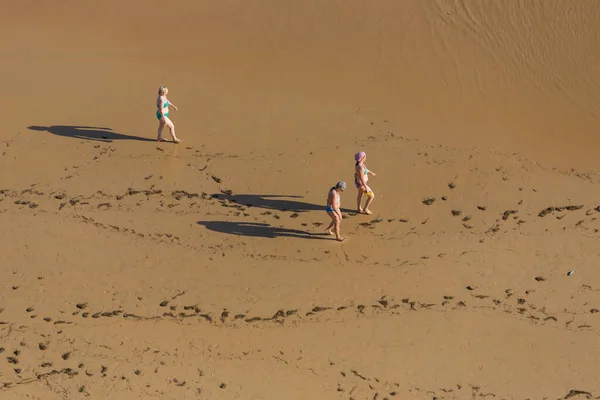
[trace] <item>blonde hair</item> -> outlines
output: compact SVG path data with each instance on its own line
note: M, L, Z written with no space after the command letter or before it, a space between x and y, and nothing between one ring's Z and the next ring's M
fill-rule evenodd
M160 86L158 90L158 94L159 96L163 95L165 91L167 88L167 86L163 85L161 86Z

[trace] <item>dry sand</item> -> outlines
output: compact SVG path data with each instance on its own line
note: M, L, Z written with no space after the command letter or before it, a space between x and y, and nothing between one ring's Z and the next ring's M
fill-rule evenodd
M600 396L597 368L600 362L600 233L600 176L598 172L600 3L593 1L442 0L316 1L128 1L2 1L0 40L3 126L0 144L0 398L5 399L401 399L580 399ZM379 174L371 183L377 195L372 216L354 215L353 154L361 149L369 154L367 165ZM156 143L155 94L162 83L181 110L171 112L183 144ZM328 188L341 178L350 184L342 196L344 244L321 234L328 218L323 209Z

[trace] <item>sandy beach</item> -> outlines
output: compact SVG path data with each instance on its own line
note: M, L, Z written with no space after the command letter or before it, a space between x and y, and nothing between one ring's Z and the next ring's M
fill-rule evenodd
M597 367L600 362L600 176L598 169L600 3L595 1L441 0L318 1L256 0L241 1L103 2L21 0L2 4L0 45L4 122L0 154L0 399L423 399L600 399ZM353 154L364 150L377 176L369 181L376 194L371 215L357 214ZM156 93L163 84L179 111L169 110L182 143L157 142ZM349 187L341 196L343 244L323 232L330 220L324 209L329 188L342 179Z

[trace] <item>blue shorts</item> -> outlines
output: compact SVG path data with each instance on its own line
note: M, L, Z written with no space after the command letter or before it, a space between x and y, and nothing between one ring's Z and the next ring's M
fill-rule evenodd
M334 212L334 209L330 208L332 207L326 206L326 211L329 212Z

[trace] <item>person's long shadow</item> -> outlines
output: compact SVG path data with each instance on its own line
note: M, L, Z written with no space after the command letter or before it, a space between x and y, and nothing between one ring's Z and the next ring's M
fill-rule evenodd
M153 139L114 132L111 128L99 127L54 125L50 126L29 126L28 129L35 131L46 131L55 135L59 136L75 138L87 140L110 142L114 140L126 140L149 141L154 141Z
M300 196L273 195L265 194L261 195L255 194L230 194L232 195L220 193L211 195L213 198L226 199L241 205L281 211L290 211L299 213L309 211L325 211L325 205L312 204L292 199L300 199L304 197ZM341 212L355 212L355 210L340 208Z
M328 239L327 234L312 234L308 232L300 230L274 227L265 223L243 222L211 221L197 221L197 225L202 225L207 229L218 232L241 236L245 236L269 238L285 237L307 239Z

